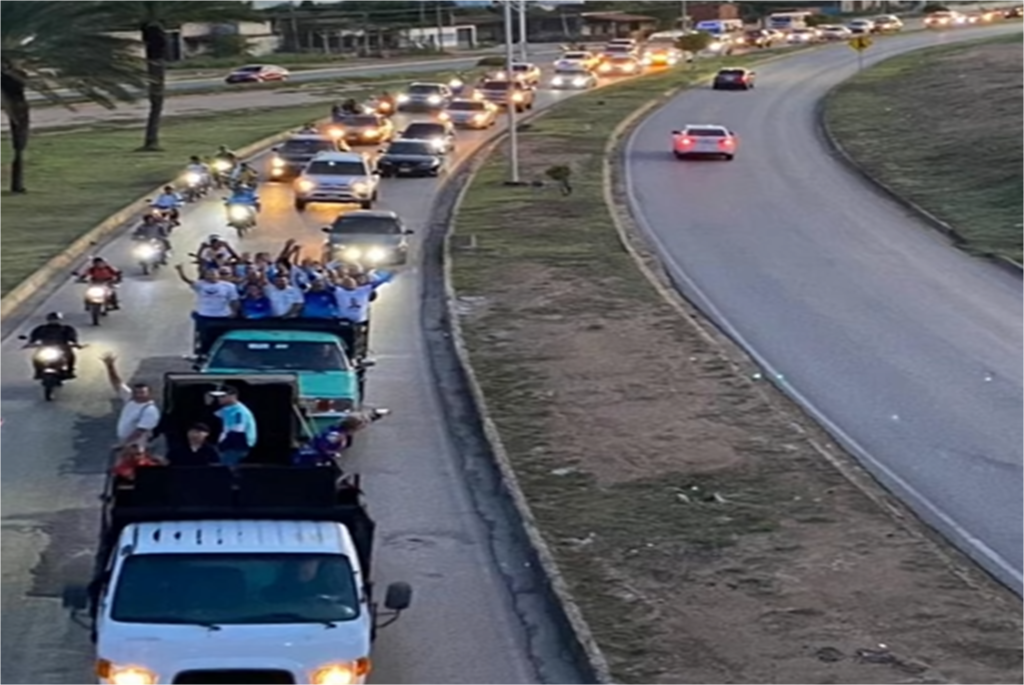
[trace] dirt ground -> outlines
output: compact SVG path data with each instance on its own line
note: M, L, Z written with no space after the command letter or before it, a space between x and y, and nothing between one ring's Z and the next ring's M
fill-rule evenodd
M875 176L954 226L967 240L967 249L1021 259L1021 202L1024 195L1024 174L1020 163L1024 152L1022 92L1024 85L1024 55L1019 34L997 39L916 52L884 62L842 85L828 100L826 110L829 126L846 149Z
M499 152L482 168L462 207L453 241L455 279L467 342L492 413L536 515L619 683L1021 683L1021 602L932 537L788 401L754 374L754 368L738 351L661 299L621 248L601 197L603 143L615 124L650 93L597 93L576 100L530 126L520 139L525 179L542 179L549 166L571 165L576 191L564 198L553 188L503 188L507 160Z

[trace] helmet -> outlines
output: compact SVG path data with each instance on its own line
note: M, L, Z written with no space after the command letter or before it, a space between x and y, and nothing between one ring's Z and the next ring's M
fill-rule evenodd
M58 322L63 320L63 315L59 312L50 312L45 317L47 322Z
M196 164L197 164L201 163L201 159L200 157L196 155L192 155L190 158L190 162Z
M92 260L93 265L98 265L105 264L105 260L103 257L99 256L95 256Z
M217 234L210 234L207 239L209 243L214 243L222 241L221 235Z

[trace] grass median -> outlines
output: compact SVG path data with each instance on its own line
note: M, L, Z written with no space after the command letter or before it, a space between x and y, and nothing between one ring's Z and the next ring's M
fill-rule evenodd
M619 682L938 682L935 678L1008 682L1020 679L1020 610L1015 598L980 581L984 590L964 581L917 529L899 524L865 492L881 496L867 478L858 488L816 449L828 440L770 387L761 386L657 293L622 247L602 192L607 140L619 123L644 102L702 73L677 71L603 89L560 104L524 129L519 139L524 180L542 179L555 165L571 167L573 192L564 196L550 181L545 187L505 187L508 161L502 147L483 164L464 198L451 239L452 269L465 341L491 412L534 513ZM856 467L836 456L854 474Z
M898 193L952 225L966 240L965 248L975 253L1000 255L1021 261L1021 199L1024 194L1024 177L1022 171L1024 112L1021 107L1024 66L1019 33L1003 37L922 50L887 60L841 85L827 99L825 112L828 125L841 144L869 173Z

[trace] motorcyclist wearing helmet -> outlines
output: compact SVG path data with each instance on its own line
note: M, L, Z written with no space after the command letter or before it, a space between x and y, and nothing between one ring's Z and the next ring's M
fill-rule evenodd
M341 103L341 113L344 115L353 115L361 113L361 109L356 99L352 98L349 98Z
M159 221L157 217L151 214L143 216L141 224L136 228L132 235L133 239L141 241L150 241L154 242L158 241L162 244L164 252L163 261L165 263L169 252L171 252L172 248L167 236L167 229L165 224Z
M384 90L378 97L378 112L382 114L389 114L394 113L396 106L396 98L390 91Z
M222 187L225 182L237 166L239 161L236 154L221 144L212 159L212 169L214 173L214 179L217 181L218 187Z
M67 378L75 378L76 357L74 350L79 346L77 329L63 323L63 316L58 312L52 312L46 315L45 323L34 328L28 336L28 341L24 347L49 346L58 347L64 352L67 365ZM43 367L34 357L33 362L36 380L41 379Z
M214 160L221 161L225 161L229 163L233 166L237 165L239 161L236 154L224 145L218 146L218 151L214 156Z
M120 309L116 285L122 280L122 273L106 262L104 258L96 256L92 259L91 263L85 270L80 272L80 279L92 285L100 285L110 288L110 309Z
M300 134L315 134L319 133L319 128L315 122L310 122L303 125L299 131Z

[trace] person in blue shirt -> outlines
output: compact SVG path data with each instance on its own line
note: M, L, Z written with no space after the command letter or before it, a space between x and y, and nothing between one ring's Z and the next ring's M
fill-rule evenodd
M179 209L184 203L183 198L174 190L172 186L168 185L163 188L162 193L154 199L151 205L154 208L166 212L168 217L175 225L179 225Z
M257 189L253 186L245 185L238 185L233 188L232 194L225 203L229 206L235 204L245 205L253 207L258 213L261 208L260 201Z
M240 301L240 312L243 318L248 319L262 319L272 317L272 304L270 299L266 295L262 287L257 283L249 282L245 288L244 294Z
M220 408L215 414L221 421L223 426L217 447L220 453L221 463L230 466L236 466L247 457L256 444L258 437L258 432L255 418L250 409L239 401L237 388L227 386L222 389L209 394L217 400Z
M338 318L338 312L337 299L333 288L328 286L327 281L321 277L312 282L310 288L304 295L304 305L301 317L326 319L331 318Z

